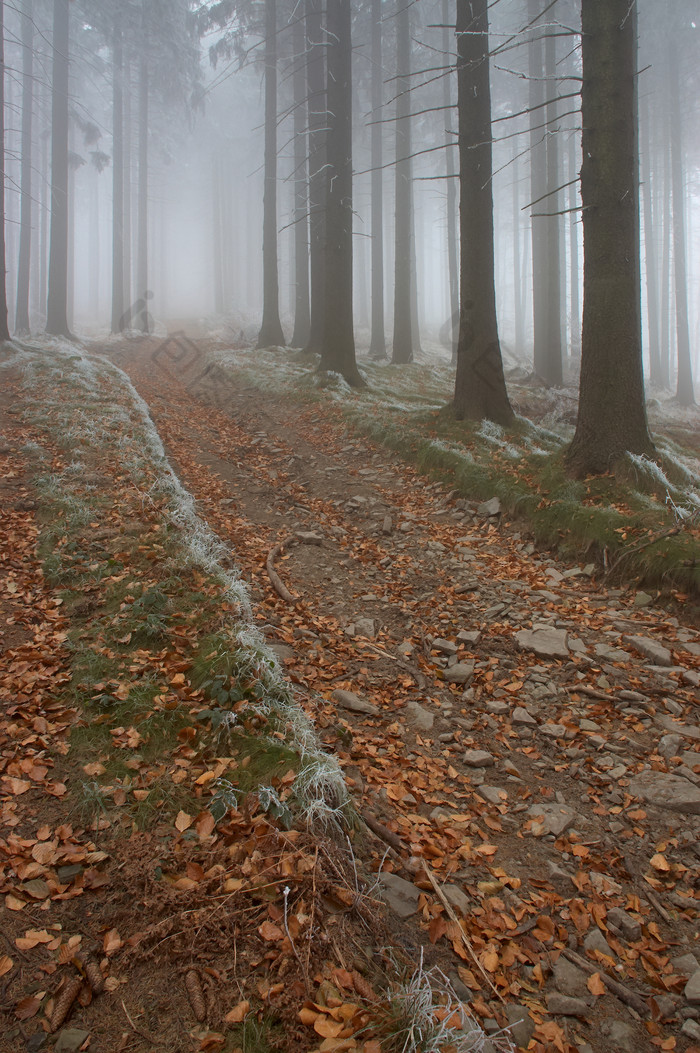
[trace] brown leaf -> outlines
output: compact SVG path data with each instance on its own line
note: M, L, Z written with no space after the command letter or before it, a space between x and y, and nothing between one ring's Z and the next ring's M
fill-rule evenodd
M670 864L663 854L657 853L651 858L650 863L653 868L661 872L669 872L671 868Z
M2 955L0 958L0 978L7 973L13 968L14 964L13 960L7 955Z
M116 929L110 929L105 935L103 939L103 949L105 954L109 956L114 953L122 947L123 943Z
M599 973L596 972L587 978L587 987L592 994L596 996L601 996L605 994L607 989L601 978Z
M278 941L283 940L285 935L282 929L271 921L265 920L257 931L265 941Z
M175 827L180 832L184 832L192 825L193 819L189 814L181 810L178 814L175 821Z
M28 1020L35 1016L41 1006L42 997L38 995L24 997L15 1008L15 1016L20 1020Z
M235 1024L243 1022L250 1009L250 1002L246 1000L241 1002L230 1011L224 1018L226 1023Z

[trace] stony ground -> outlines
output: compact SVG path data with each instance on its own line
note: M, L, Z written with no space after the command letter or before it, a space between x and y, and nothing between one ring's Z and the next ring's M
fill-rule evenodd
M502 518L495 504L473 505L431 485L385 451L349 434L330 409L295 404L233 383L224 389L152 342L115 346L106 353L127 372L147 403L173 465L204 516L229 547L249 583L258 623L342 767L367 828L357 847L360 864L387 903L387 927L408 957L437 960L488 1031L512 1022L516 1043L538 1051L680 1050L700 1049L700 944L698 934L700 798L700 635L680 605L671 613L644 592L605 589L592 566L570 566L549 557ZM3 647L41 651L40 630L60 617L34 570L34 590L26 602L43 604L38 631L4 625ZM32 560L31 502L14 482L12 515L4 527L25 536L25 562ZM127 1048L149 1050L156 1006L147 1029L131 1026ZM338 966L353 968L345 942L338 949ZM62 674L61 657L41 675ZM1 1050L29 1049L16 1037Z

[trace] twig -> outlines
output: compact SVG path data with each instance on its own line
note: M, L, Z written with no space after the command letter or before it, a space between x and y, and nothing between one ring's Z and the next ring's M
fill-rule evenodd
M286 587L277 573L274 566L275 560L287 549L294 545L301 544L322 545L323 539L317 535L304 532L299 532L285 538L271 550L266 561L266 569L273 587L279 596L290 605L294 605L299 601L299 597L294 596Z
M449 902L438 884L427 863L423 861L424 870L432 885L437 895L451 920L456 923L459 929L462 942L474 962L491 989L500 1001L505 1004L505 1000L493 983L475 953L470 942L467 937L452 906Z
M616 569L626 558L647 548L662 540L678 535L682 531L684 524L679 522L672 528L658 534L651 538L625 549L610 565L607 569L605 575L605 579L609 578Z
M135 1024L130 1015L123 1000L120 1001L127 1019L134 1033L140 1037L145 1041L149 1043L153 1043L159 1045L166 1045L163 1041L142 1030Z
M635 1010L643 1020L649 1016L649 1008L643 997L611 977L598 966L590 962L575 952L565 948L561 953L574 964L589 974L598 973L603 983L622 1002Z
M642 893L648 900L652 906L666 923L671 923L672 920L669 914L656 897L649 889L645 887Z
M363 811L360 814L366 825L382 840L391 847L398 853L407 853L407 847L400 837L387 828L369 812Z

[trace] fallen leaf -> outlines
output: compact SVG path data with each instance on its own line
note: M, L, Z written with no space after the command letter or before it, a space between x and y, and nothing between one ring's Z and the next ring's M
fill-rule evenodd
M26 902L19 899L11 894L8 894L5 898L5 905L9 910L16 911L21 911L26 907Z
M257 931L265 941L278 941L284 939L284 932L275 924L269 920L265 920L259 927Z
M338 1022L325 1015L319 1015L313 1025L316 1032L324 1038L337 1038L344 1027L343 1021Z
M601 996L605 994L607 989L606 989L605 985L601 979L600 974L596 972L587 978L587 987L591 993L597 996Z
M13 968L14 964L13 960L7 955L2 955L0 958L0 978Z
M230 1011L224 1018L226 1023L235 1024L243 1022L250 1009L250 1005L249 1001L242 1001Z
M671 866L663 854L657 853L651 858L650 863L653 868L661 872L668 872L671 870Z
M15 1009L15 1016L20 1020L28 1020L35 1016L40 1007L43 996L35 995L23 998L17 1005Z
M105 935L103 941L103 949L105 954L109 956L114 953L122 947L123 943L116 929L110 929Z
M180 832L186 831L193 823L193 818L187 813L181 810L176 817L175 824L176 829Z

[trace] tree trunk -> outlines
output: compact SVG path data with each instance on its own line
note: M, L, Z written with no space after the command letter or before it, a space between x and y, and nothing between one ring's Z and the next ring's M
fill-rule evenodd
M0 0L0 340L9 340L7 295L6 290L6 256L5 233L6 220L5 179L6 160L5 149L5 70L4 47L4 0Z
M382 0L372 0L370 29L372 66L371 89L373 123L371 133L371 234L372 239L371 260L371 335L369 353L374 360L387 359L385 333L384 283L383 192L383 149L381 117L383 112L382 37Z
M293 79L294 101L294 251L294 329L291 343L293 347L302 348L307 345L310 333L309 229L308 205L307 114L306 98L307 92L305 69L305 37L303 16L299 10L293 14L293 40L294 62Z
M665 390L670 389L671 337L672 328L671 309L671 255L672 201L669 133L668 121L664 119L661 131L661 143L663 154L663 179L661 191L657 198L662 224L661 255L660 275L662 284L660 302L661 317L660 322L661 334L660 357L662 385Z
M583 162L581 172L584 231L584 300L581 373L578 418L575 436L566 456L569 468L577 476L609 472L626 453L653 455L654 449L648 429L644 394L641 336L639 199L637 103L637 10L628 0L582 0L582 98Z
M658 287L658 269L656 235L652 181L651 128L649 100L645 97L641 108L640 123L642 134L641 157L644 218L644 248L647 306L647 327L651 385L655 388L662 386L662 377L660 351Z
M457 214L457 183L454 177L458 167L457 153L453 134L447 131L446 170L447 175L446 198L448 289L448 294L450 317L449 331L451 335L451 364L456 365L459 309L458 219ZM449 0L442 0L442 19L443 25L442 44L447 63L454 43L454 34L450 32ZM451 88L452 81L450 76L443 76L443 98L445 126L447 130L453 113L452 93Z
M460 235L461 283L460 324L454 408L456 419L491 420L507 426L512 420L513 414L506 390L497 324L494 271L494 244L492 170L492 139L489 61L488 0L457 0L458 84L458 113L460 176Z
M351 14L348 0L327 0L327 84L328 118L327 154L328 170L326 212L326 311L324 327L324 343L319 370L339 372L351 386L364 386L356 364L353 322L353 254L352 233L353 229L352 184L352 75Z
M667 87L669 98L669 127L671 146L671 175L672 189L674 280L676 315L677 363L677 380L676 397L681 406L695 405L690 347L685 218L685 196L679 72L677 59L669 46L667 69Z
M91 201L90 242L89 251L90 255L89 296L92 318L96 323L100 318L100 262L101 258L100 231L100 174L95 167L92 174L93 182Z
M412 303L411 285L412 265L412 224L411 217L412 195L411 191L412 169L411 161L410 86L410 25L408 4L401 3L396 17L397 49L396 67L397 71L395 199L395 258L394 323L392 361L397 364L408 363L413 360Z
M546 309L545 379L552 385L560 387L563 381L562 368L562 340L561 253L561 218L557 214L560 210L560 193L557 189L562 183L559 160L558 129L556 38L552 30L548 30L545 39L546 106L547 184L547 198L535 208L549 214L546 219L547 243Z
M149 269L148 252L148 229L149 157L148 145L149 123L149 91L148 40L147 23L144 5L143 14L143 51L140 62L139 81L139 167L137 262L137 283L136 292L139 299L150 300L150 295L148 273ZM150 327L148 310L144 308L140 313L138 323L141 331L147 334Z
M306 0L305 6L307 65L309 147L309 206L310 228L310 289L311 293L310 332L306 351L321 354L324 345L325 299L326 276L325 271L325 245L326 143L327 111L324 56L326 39L323 31L322 18L323 0Z
M214 308L217 315L224 314L225 295L224 291L225 283L224 275L223 238L224 209L223 202L223 161L218 151L216 150L212 166L213 200L212 219L213 223L214 287Z
M530 196L532 202L538 202L531 207L533 317L533 356L535 373L545 378L547 370L547 279L548 272L547 249L547 220L537 213L547 212L547 165L546 136L541 127L543 121L545 94L543 78L544 64L543 30L541 25L535 23L531 29L531 37L528 47L529 100L530 114ZM538 18L542 8L542 0L528 0L528 21L532 22Z
M277 225L277 0L265 0L265 28L266 38L265 61L265 155L264 162L265 174L263 208L263 316L257 344L258 348L284 345L285 341L279 315L279 291Z
M51 212L49 157L49 146L50 132L47 128L42 135L41 154L42 189L40 231L39 301L39 311L45 323L47 316L48 273L49 239L49 220Z
M113 206L112 225L113 229L112 274L112 318L111 327L112 333L121 333L124 328L125 301L124 276L124 157L123 140L124 130L123 107L123 58L122 19L121 12L117 8L113 30Z
M522 307L522 279L520 237L521 232L519 155L520 147L520 138L517 134L513 140L513 156L512 169L513 173L512 196L513 228L513 296L515 353L518 357L522 354L525 341L523 312Z
M67 316L68 236L68 181L69 89L69 21L70 17L69 0L54 0L53 15L52 126L51 199L50 247L49 252L47 316L46 330L49 334L70 337Z
M21 212L15 329L18 334L30 334L29 304L32 236L32 168L33 82L33 0L24 0L22 8L22 39L23 67L21 154Z
M124 85L123 98L123 164L124 168L123 187L123 202L124 290L124 300L128 319L127 328L132 328L134 317L132 305L133 301L132 273L133 259L133 236L132 223L133 219L132 198L132 140L133 130L131 97L132 93L132 69L130 52L127 48L124 58L123 81Z
M579 214L575 210L578 206L578 176L579 172L577 147L578 143L577 136L571 134L569 140L568 163L568 180L577 182L569 187L569 208L572 209L569 220L571 301L570 305L571 351L572 357L576 359L580 358L581 339L580 278L579 253Z

